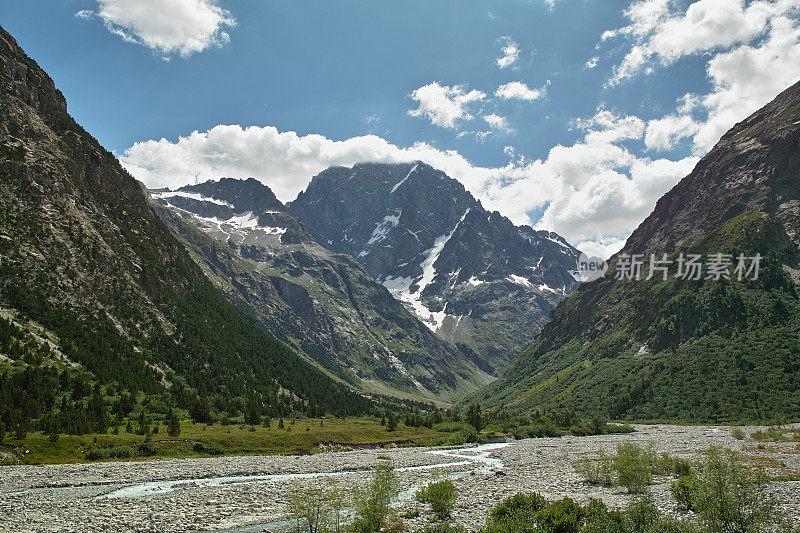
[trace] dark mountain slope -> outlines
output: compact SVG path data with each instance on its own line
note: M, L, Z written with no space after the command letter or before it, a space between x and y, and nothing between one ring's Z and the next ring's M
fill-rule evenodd
M11 315L31 318L59 338L66 357L88 369L103 383L117 382L124 389L154 393L167 391L182 407L216 394L256 401L275 412L293 408L312 411L360 412L369 407L369 402L319 373L263 331L253 321L225 300L147 203L144 191L116 160L68 115L66 102L49 77L18 46L12 37L0 28L0 266L0 299Z
M561 407L631 419L677 419L697 421L750 420L800 416L800 307L796 285L800 223L800 84L795 85L728 132L694 170L659 201L651 215L633 233L620 253L612 259L610 275L584 286L558 306L540 336L524 350L504 378L479 392L475 399L494 405L511 405L520 408ZM678 254L702 254L704 263L714 254L732 254L731 279L693 279L676 278ZM641 281L614 278L620 259L640 253L646 260ZM739 253L748 256L763 255L757 280L752 273L740 281L735 273ZM650 253L660 258L665 252L673 262L667 282L659 275L646 281Z
M330 252L316 243L300 221L287 212L268 187L255 180L222 179L171 191L153 191L151 197L161 208L162 218L186 243L196 260L228 298L256 318L267 329L302 355L351 385L365 391L422 399L452 401L488 382L489 378L468 361L454 346L439 338L410 313L349 256Z
M406 164L358 164L351 168L333 167L315 176L305 191L287 206L289 211L305 222L316 241L334 251L351 255L437 334L455 343L487 372L498 374L511 360L514 354L534 337L554 305L578 286L570 272L576 268L578 252L557 235L516 226L498 213L490 213L457 181L422 162Z

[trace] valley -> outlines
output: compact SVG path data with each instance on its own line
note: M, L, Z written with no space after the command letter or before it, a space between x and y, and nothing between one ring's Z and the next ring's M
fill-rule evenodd
M620 442L654 443L656 451L690 459L707 446L726 446L767 463L770 459L798 476L800 461L795 442L759 450L754 440L736 440L730 427L637 425L634 433L622 435L528 439L478 446L419 448L379 448L296 456L250 456L65 465L4 467L0 490L0 514L7 518L6 526L20 532L57 529L83 529L86 523L102 528L166 531L207 530L260 531L264 526L277 533L287 531L287 507L294 481L312 481L323 484L332 481L352 493L355 485L363 485L378 462L389 458L395 465L400 490L396 505L401 515L412 516L411 510L420 510L419 517L403 519L411 531L421 528L430 518L429 512L411 497L415 489L431 480L451 478L459 491L452 518L472 531L482 529L488 511L500 501L520 491L539 492L552 500L569 496L582 503L594 497L612 508L627 506L633 499L624 488L589 485L575 472L573 461L602 449L612 451ZM770 487L786 515L800 521L800 480L771 482ZM658 478L649 489L658 507L671 514L682 515L669 493L670 476ZM740 427L748 436L766 428Z

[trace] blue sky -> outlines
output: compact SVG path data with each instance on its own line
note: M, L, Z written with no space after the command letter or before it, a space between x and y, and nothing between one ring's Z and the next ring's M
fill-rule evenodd
M797 0L610 1L554 0L363 2L348 1L204 0L0 0L0 23L51 76L67 98L71 114L148 186L171 186L223 176L256 177L272 187L282 200L290 201L315 173L332 164L351 164L364 159L394 161L422 158L460 180L486 205L520 222L555 230L585 249L608 256L652 209L656 199L684 176L725 130L800 78Z

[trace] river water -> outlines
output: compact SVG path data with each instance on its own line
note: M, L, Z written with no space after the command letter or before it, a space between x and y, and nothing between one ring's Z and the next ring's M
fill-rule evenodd
M246 484L332 478L340 478L356 474L361 474L371 471L366 469L355 470L266 475L249 475L199 478L139 483L120 488L101 497L110 499L121 498L142 498L172 492L178 490L189 490L202 487L217 487ZM472 474L486 474L501 470L504 466L500 459L491 457L492 452L511 445L511 443L491 443L473 447L428 451L423 453L440 456L449 460L436 463L394 469L398 473L421 471L428 471L456 467L472 467L449 473L446 477L453 479ZM230 529L229 533L243 533L260 532L266 530L277 532L286 530L291 526L285 521L277 521L268 523ZM412 485L397 496L398 502L409 501L425 482L421 482Z

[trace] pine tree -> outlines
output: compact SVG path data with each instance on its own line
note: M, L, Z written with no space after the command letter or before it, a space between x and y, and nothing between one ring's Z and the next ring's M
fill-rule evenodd
M253 426L257 425L261 423L261 419L260 410L258 404L254 401L250 401L248 408L248 412L246 418L247 423Z
M167 432L170 437L179 437L181 430L180 422L177 416L174 412L170 406L167 416Z
M483 427L482 412L480 404L470 404L467 411L466 417L466 421L476 429L476 431L480 431Z
M394 413L390 413L387 423L387 431L391 432L395 430L397 426L398 423L397 418Z

